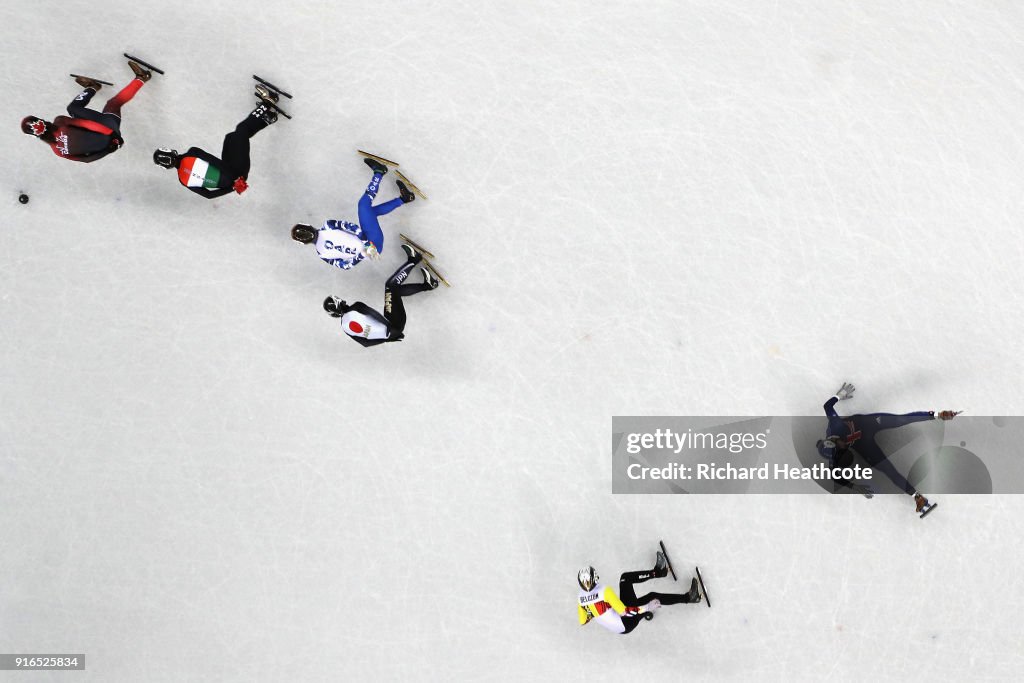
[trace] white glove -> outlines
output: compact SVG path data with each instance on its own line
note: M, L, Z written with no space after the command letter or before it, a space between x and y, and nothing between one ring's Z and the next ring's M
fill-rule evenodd
M651 613L655 611L661 607L660 599L653 599L643 606L642 611L646 613Z
M855 391L855 386L849 383L844 382L839 390L834 394L841 400L846 400L852 397L852 396Z
M380 256L379 252L373 244L369 242L365 244L365 248L364 252L366 256L371 260L379 260Z

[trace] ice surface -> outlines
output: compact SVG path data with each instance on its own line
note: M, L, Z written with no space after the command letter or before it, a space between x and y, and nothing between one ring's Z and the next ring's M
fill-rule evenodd
M39 2L0 7L3 84L0 180L0 529L0 652L86 652L82 681L595 680L1019 680L1022 675L1021 497L947 496L923 523L896 497L630 497L610 495L611 415L812 415L843 379L857 383L856 410L967 409L972 415L1024 414L1021 311L1024 9L1014 2L579 2ZM126 148L94 165L65 163L17 130L23 115L56 116L76 92L69 70L126 83L125 49L165 68L124 108ZM716 606L670 607L625 639L575 622L576 570L593 563L606 579L649 565L661 537L683 570L699 562ZM385 258L344 274L287 237L291 224L352 217L368 175L356 147L396 158L431 198L384 217ZM250 109L253 72L290 89L292 115L254 138L249 193L209 202L188 193L150 159L156 146L219 148L222 137ZM348 341L319 308L328 292L380 307L383 280L401 260L398 231L423 240L455 287L410 299L406 342L368 350ZM65 680L69 674L18 675L18 680Z

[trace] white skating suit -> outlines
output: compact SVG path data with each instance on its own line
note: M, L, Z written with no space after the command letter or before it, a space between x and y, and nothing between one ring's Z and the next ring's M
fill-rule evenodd
M581 625L586 623L592 618L605 628L613 632L623 634L626 630L621 618L626 612L626 606L611 588L598 583L591 591L581 590L578 597L579 602L578 609L579 622Z
M326 221L318 231L317 239L315 247L320 258L329 264L345 270L352 268L365 258L367 249L370 244L360 226L344 221L332 220Z

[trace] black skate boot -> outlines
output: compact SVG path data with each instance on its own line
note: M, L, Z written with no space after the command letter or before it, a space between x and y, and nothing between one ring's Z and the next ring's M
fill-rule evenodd
M277 114L271 107L264 103L261 103L252 111L250 115L259 119L269 126L276 122L278 118Z
M660 578L667 576L668 572L668 562L666 556L661 551L657 551L654 572L655 577Z
M415 195L402 180L396 180L396 184L399 190L401 199L405 203L412 203L415 199Z
M401 246L407 255L407 260L417 263L423 259L422 253L418 251L413 247L409 244L403 243Z
M440 283L438 279L425 267L421 267L420 269L423 274L424 278L424 283L432 290L437 289Z
M279 95L275 92L261 84L255 84L255 96L262 101L271 104L277 104L279 100Z
M91 78L84 76L78 76L74 78L76 83L84 88L92 89L97 92L102 88L102 84Z
M701 596L698 585L698 582L696 578L691 579L691 585L690 590L687 595L688 601L691 603L701 602Z
M129 60L128 64L135 75L135 77L145 83L151 79L152 73L133 60Z
M384 175L388 172L388 168L383 164L373 159L369 158L364 158L364 162L370 167L372 171L376 174Z

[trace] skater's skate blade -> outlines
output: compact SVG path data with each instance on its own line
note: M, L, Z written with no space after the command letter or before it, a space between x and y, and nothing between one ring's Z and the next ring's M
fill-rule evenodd
M399 163L383 157L361 150L357 149L357 153L361 156L365 158L370 158L379 162L387 165L393 167L398 167Z
M698 567L695 567L695 569L701 593L706 603L709 608L711 607L710 600L708 595Z
M134 61L148 70L153 71L164 76L165 72L163 70L145 61L127 53L123 53L126 58L130 60Z
M676 575L672 564L666 549L664 545L663 541L659 540L659 545L664 556L665 556L668 567L672 575L674 581L678 580Z
M91 77L73 73L69 75L73 78L84 78L92 80L103 85L111 86L115 85L113 83L96 78Z
M452 286L447 280L426 257L422 262L425 267L437 277L439 281L449 288Z
M405 234L400 233L400 239L412 247L417 251L422 253L425 257L430 258L435 258L434 254L429 251L413 240Z
M279 94L289 99L293 99L292 95L266 80L254 74L252 77L258 82L264 85L273 90Z
M428 199L426 195L400 171L396 170L395 172L396 176L404 182L414 194L424 200Z
M264 104L275 111L283 116L288 119L292 119L292 117L276 103L257 97L258 103Z

